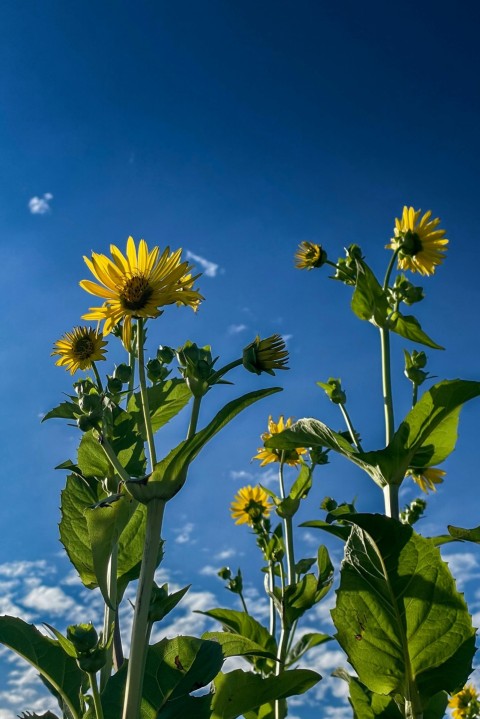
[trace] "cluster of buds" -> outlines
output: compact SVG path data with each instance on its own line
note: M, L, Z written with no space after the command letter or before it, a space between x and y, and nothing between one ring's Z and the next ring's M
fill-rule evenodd
M427 503L424 499L420 498L415 498L410 504L405 506L404 510L400 512L400 520L403 524L407 524L413 526L423 515L427 505Z
M171 371L167 367L173 360L175 356L175 351L171 348L167 346L161 346L157 349L156 357L149 360L146 365L147 375L148 379L154 384L155 384L165 381Z
M123 390L123 387L130 382L132 375L132 369L128 364L123 363L115 367L113 376L107 376L107 392L111 399L116 402L118 401Z
M77 425L82 432L86 432L92 429L99 429L103 418L103 405L104 397L99 392L97 387L89 378L79 381L74 384L74 388L78 398L76 402L78 406L78 413L75 414Z
M424 299L424 292L422 287L413 285L404 275L400 274L396 278L393 286L389 290L392 304L397 307L402 302L408 305L411 305Z
M92 623L82 624L72 625L67 628L67 638L75 654L78 666L84 671L90 674L94 674L104 666L106 659L106 645L103 643L102 634L98 635Z
M220 578L227 582L226 587L228 590L235 594L241 595L243 591L243 581L242 574L240 569L238 569L236 575L233 575L231 569L226 566L220 569L217 573Z
M352 244L347 248L345 248L346 258L339 258L336 264L336 271L332 279L341 281L347 285L355 285L357 277L357 261L362 260L363 256L361 248L357 244Z
M414 385L419 386L430 376L424 369L427 363L427 357L424 351L418 352L414 349L411 354L406 350L404 350L405 364L404 374Z
M197 398L203 397L208 391L212 385L222 381L218 379L218 373L214 369L214 365L218 358L213 359L210 346L199 347L197 344L187 341L182 347L175 351L180 367L180 371L184 378L193 396Z
M346 395L345 391L341 388L341 379L337 378L329 378L327 383L325 383L318 381L317 384L319 386L324 390L327 396L334 404L343 405L346 403Z

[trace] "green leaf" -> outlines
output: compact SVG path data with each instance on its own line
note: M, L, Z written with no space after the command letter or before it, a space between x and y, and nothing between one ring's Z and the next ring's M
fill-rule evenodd
M405 338L412 341L429 347L435 349L443 350L444 348L433 341L422 329L418 320L413 316L404 316L399 312L395 312L389 317L388 329Z
M313 633L308 633L303 635L300 640L293 645L288 655L286 665L287 667L296 663L306 652L315 647L333 639L330 635L315 632Z
M148 388L147 390L152 429L154 433L167 423L183 409L188 403L192 396L188 387L183 379L175 378ZM127 410L134 420L138 432L146 442L146 436L141 398L140 393L135 393L130 399Z
M34 626L14 617L0 616L0 642L14 651L33 666L47 681L59 695L75 719L80 719L81 712L80 695L84 674L77 665L76 660L66 654L58 642L40 633Z
M331 535L335 536L343 541L347 541L351 531L349 526L328 523L323 520L313 520L302 523L298 526L304 527L315 528L321 529Z
M205 640L215 641L219 643L222 648L224 659L235 656L255 656L266 657L275 660L276 656L274 652L268 651L255 642L239 634L228 631L226 632L205 632L201 638Z
M458 527L452 525L448 525L448 529L449 533L453 539L457 540L468 541L480 544L480 526L470 529L466 529Z
M351 307L355 315L361 319L372 322L376 327L381 327L385 326L387 316L390 310L386 295L372 271L364 261L357 259L357 275L356 286L352 298Z
M76 420L76 415L79 415L79 410L78 405L72 402L65 401L45 414L41 421L43 422L49 419L58 418Z
M215 691L212 702L212 719L234 719L259 706L275 700L284 699L290 696L304 693L318 682L322 678L316 672L305 669L297 669L284 672L278 676L263 678L257 674L249 673L237 670L224 674L219 674L214 681Z
M442 690L452 692L469 677L474 650L475 634L463 596L456 591L454 580L433 542L416 534L410 526L380 515L354 514L350 518L354 528L346 545L336 608L331 612L337 631L336 637L345 651L360 680L371 691L377 694L411 696L418 713L426 707L430 698Z
M243 612L227 609L217 608L203 612L198 612L214 619L221 623L225 631L229 631L248 639L271 655L275 657L277 653L277 645L275 640L266 628L255 619L249 615ZM275 670L275 663L268 659L256 656L246 655L246 659L251 662L258 672L270 672Z
M290 490L289 497L294 500L306 498L312 486L313 474L311 467L304 463L301 463L300 471Z
M161 621L167 614L173 610L182 599L191 587L191 584L175 592L168 594L168 584L165 584L160 587L154 585L152 596L150 603L150 608L149 617L150 621Z
M196 696L184 695L174 700L168 702L157 714L156 719L210 719L211 715L211 694L207 694L200 696Z
M191 438L184 441L169 453L166 457L156 464L153 472L146 486L153 485L152 492L156 496L167 500L174 496L181 488L185 482L189 465L207 443L238 414L249 406L257 401L280 391L282 388L268 388L251 392L233 400L223 407L209 424Z

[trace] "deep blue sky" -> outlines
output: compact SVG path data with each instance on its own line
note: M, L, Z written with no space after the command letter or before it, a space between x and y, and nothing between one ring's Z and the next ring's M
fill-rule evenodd
M377 337L373 328L352 318L348 308L350 290L327 280L328 272L303 273L293 268L293 253L302 239L322 243L333 260L352 242L360 243L371 265L382 275L389 255L384 249L404 204L434 210L450 238L448 258L434 277L422 280L428 298L418 312L425 328L447 351L430 354L432 375L480 379L478 330L479 89L478 6L474 4L347 2L75 2L6 0L0 9L0 114L2 285L7 304L0 358L3 376L1 561L56 559L60 475L51 468L73 454L78 435L57 423L39 424L39 417L71 389L68 376L49 358L53 342L75 325L91 301L77 283L88 275L81 255L107 251L111 241L123 248L129 234L152 245L182 247L220 266L216 276L198 282L206 300L198 314L170 308L158 324L151 342L178 346L188 339L212 346L228 362L257 334L290 334L291 370L276 378L286 391L243 416L208 449L192 470L191 484L176 500L165 531L172 540L169 566L191 580L199 554L174 541L175 529L192 522L199 551L247 546L248 534L231 526L226 507L241 484L231 472L258 472L250 462L269 415L316 416L340 428L340 418L315 387L315 380L341 375L347 389L352 413L368 448L379 448L383 441ZM446 464L447 481L430 503L428 523L439 531L448 523L478 525L478 502L464 501L469 494L477 498L479 403L463 412L459 449ZM307 517L316 517L319 500L327 493L346 500L357 494L362 510L382 510L380 493L360 474L333 461L313 491ZM274 383L239 373L236 389L219 388L206 405L204 419L235 393ZM396 392L401 414L407 411L411 391L402 376L402 349L409 344L395 339ZM49 213L31 214L28 200L52 193ZM182 436L186 418L169 431L164 447ZM218 587L214 580L196 575L200 586ZM232 325L247 327L233 334Z

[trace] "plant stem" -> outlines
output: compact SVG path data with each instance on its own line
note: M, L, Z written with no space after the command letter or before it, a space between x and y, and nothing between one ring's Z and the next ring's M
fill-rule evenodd
M144 358L144 326L143 319L139 318L137 321L137 341L138 367L141 399L144 422L150 458L150 465L152 472L157 462L156 457L156 453L150 416Z
M131 647L126 684L123 714L123 719L138 719L140 715L144 671L147 651L148 617L155 570L157 565L157 561L161 530L165 504L164 500L154 498L147 504L146 531L145 542L140 575L137 591L132 631Z
M240 592L239 595L242 605L244 611L248 616L249 614L248 609L244 598L243 593Z
M271 636L276 640L276 612L273 597L269 595L269 631ZM269 570L268 573L268 586L270 594L272 594L275 587L275 581L274 566L273 562L269 560L268 565Z
M413 385L412 398L412 406L413 408L416 404L418 399L418 383L417 385L414 381Z
M190 421L187 435L187 439L190 439L195 434L199 416L199 412L202 398L200 397L194 397Z
M386 444L389 445L394 433L394 417L391 378L390 353L390 341L389 330L385 328L380 328L381 346L382 374L382 382L385 422L385 428Z
M387 485L383 488L385 507L385 512L386 516L398 519L399 515L399 485Z
M211 384L214 384L216 382L228 372L235 368L243 364L243 358L240 358L229 363L217 371L215 373L211 378Z
M344 418L346 425L351 437L353 444L358 451L362 451L360 442L356 438L355 431L353 426L348 412L346 408L343 404L339 404L340 409Z
M98 688L96 677L96 673L88 673L89 680L92 692L93 700L95 709L96 719L102 719L104 718L100 695Z
M117 610L117 568L118 546L116 542L113 547L109 562L108 573L108 596L110 601L110 605L105 603L104 612L103 636L106 644L116 620ZM100 672L100 691L104 690L112 671L114 646L113 642L108 642L106 653L106 661Z
M285 543L287 563L287 581L288 585L295 583L295 562L294 555L293 532L293 528L292 517L283 517L283 522L285 537ZM286 498L283 473L284 463L284 453L282 453L279 469L279 477L280 495L282 500Z
M103 387L101 379L98 370L94 361L92 361L92 368L97 382L98 388L102 393L103 391Z
M104 451L112 466L120 477L123 480L128 482L130 478L124 467L121 464L117 456L108 440L104 436L101 441L101 445Z
M134 386L134 381L135 363L136 359L133 352L129 352L129 365L131 369L131 373L128 385L127 402L127 406L133 394Z

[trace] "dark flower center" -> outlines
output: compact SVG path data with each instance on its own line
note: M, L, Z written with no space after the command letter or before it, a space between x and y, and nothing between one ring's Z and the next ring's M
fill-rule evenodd
M94 351L95 347L93 341L87 336L78 339L75 344L73 348L74 353L77 359L81 360L85 360L90 358Z
M151 288L146 277L142 275L135 275L127 280L120 295L120 301L123 309L132 310L141 310L145 307L153 292L152 286Z

